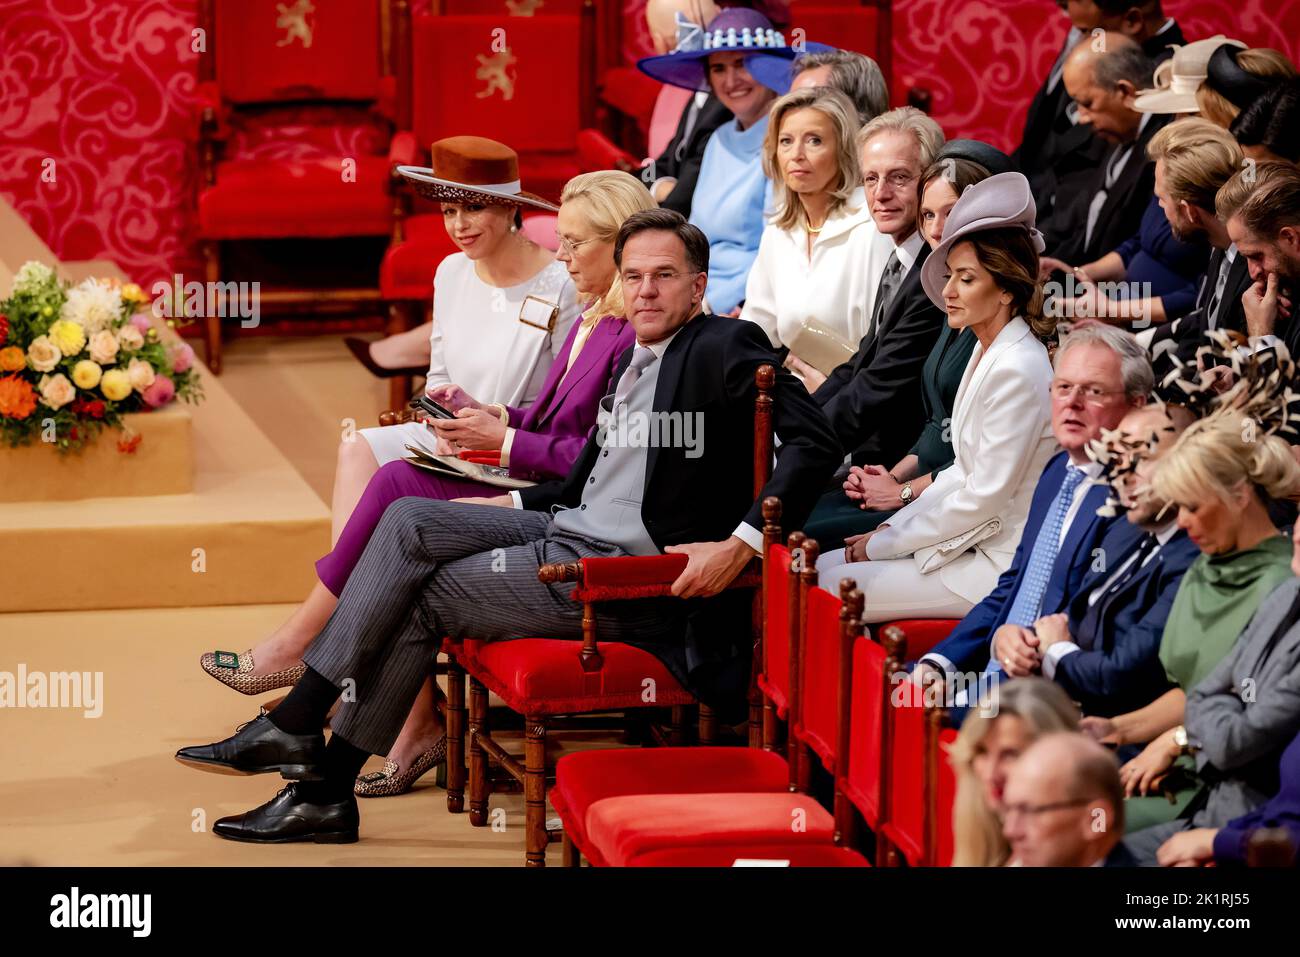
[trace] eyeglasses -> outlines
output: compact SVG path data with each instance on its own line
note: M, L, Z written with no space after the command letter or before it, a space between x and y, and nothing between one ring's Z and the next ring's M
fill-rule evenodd
M1059 400L1066 401L1072 398L1077 390L1086 403L1096 406L1105 406L1108 396L1124 394L1124 390L1105 390L1093 385L1077 384L1056 380L1051 383L1050 390L1052 397Z
M650 279L655 287L674 282L683 277L693 275L669 270L660 270L654 272L644 273L628 271L621 274L620 279L625 289L637 290L644 284L645 280Z
M584 240L574 241L562 236L557 233L560 248L564 249L568 254L572 255L582 246L597 240L594 238Z
M1014 815L1035 816L1055 810L1082 806L1090 803L1090 799L1076 799L1072 800L1038 805L1032 805L1023 803L1003 805L1003 814L1004 820L1008 820Z
M919 175L900 170L896 170L887 174L883 179L875 174L867 174L864 178L864 187L867 192L873 192L879 189L882 182L887 182L892 189L902 190L919 180Z

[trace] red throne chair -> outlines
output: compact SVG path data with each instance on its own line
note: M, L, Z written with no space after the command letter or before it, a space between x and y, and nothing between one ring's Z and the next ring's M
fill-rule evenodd
M207 40L199 61L200 100L199 157L202 172L198 208L206 281L223 281L222 247L240 241L301 238L381 237L391 235L398 210L392 186L390 144L398 109L397 62L402 44L401 19L407 0L331 0L328 4L299 0L201 0L200 18ZM378 288L319 290L305 285L261 292L262 309L301 306L350 309L379 303ZM221 326L217 316L206 316L205 329L207 363L215 374L221 372Z

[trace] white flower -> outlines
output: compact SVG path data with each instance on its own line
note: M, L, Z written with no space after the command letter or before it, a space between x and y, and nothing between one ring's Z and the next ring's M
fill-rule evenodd
M136 351L144 345L144 339L138 328L129 323L116 330L117 341L122 351Z
M98 364L103 365L111 363L115 360L118 350L118 342L112 331L105 329L95 333L91 337L89 342L90 358Z
M37 261L27 261L20 268L14 278L13 289L14 294L25 292L29 293L38 291L42 287L56 280L53 270L49 266Z
M38 384L38 389L41 394L43 404L52 409L58 409L72 401L76 394L76 389L64 374L60 373L52 377L44 374Z
M47 335L42 335L33 340L28 347L27 356L34 370L41 372L50 372L56 367L63 357L57 345Z
M155 372L152 366L146 361L139 358L132 358L128 366L127 373L131 386L138 392L142 392L154 382Z
M67 299L60 312L60 318L79 323L90 335L114 324L119 320L122 310L122 302L120 290L93 278L89 278L68 291Z

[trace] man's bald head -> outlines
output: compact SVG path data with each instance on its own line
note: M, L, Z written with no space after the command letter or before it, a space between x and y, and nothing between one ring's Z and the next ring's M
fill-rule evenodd
M647 0L645 15L656 53L661 54L672 52L677 46L675 16L679 12L687 19L703 27L713 20L721 10L713 0Z
M1151 86L1154 66L1136 42L1121 33L1104 32L1086 38L1076 45L1067 59L1062 76L1067 91L1079 107L1078 122L1091 124L1095 133L1110 142L1130 142L1136 138L1141 116L1131 107L1137 92Z
M1100 745L1080 733L1060 732L1042 736L1018 758L1008 777L1004 795L1004 833L1012 848L1012 858L1027 866L1089 866L1104 858L1122 837L1124 797L1115 757Z

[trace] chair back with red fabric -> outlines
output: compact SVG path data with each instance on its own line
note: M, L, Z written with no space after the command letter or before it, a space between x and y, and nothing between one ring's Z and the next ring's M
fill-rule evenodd
M871 830L879 831L884 818L884 790L888 777L885 742L889 713L888 704L896 675L900 673L905 652L901 637L897 632L887 632L882 643L863 637L855 641L851 666L852 707L850 708L846 766L842 774L837 775L837 820L847 811L844 802L851 803Z
M896 864L898 855L915 867L925 862L927 841L926 761L927 713L921 703L922 691L909 684L900 686L907 693L888 703L887 736L888 779L885 794L884 822L880 832L888 844L884 858L885 862Z
M764 717L762 743L765 749L774 751L776 743L776 720L788 718L789 700L789 674L791 637L799 628L799 577L792 565L792 554L801 548L804 538L802 532L792 532L785 545L775 544L769 547L763 571L763 608L764 620L762 650L762 665L758 678L758 686L764 697Z
M491 15L499 18L503 16L544 16L577 14L584 5L585 0L433 0L431 13L450 15Z
M935 846L934 865L942 867L951 866L954 850L953 812L955 803L956 775L950 760L950 751L957 738L957 731L950 727L943 727L937 733L937 778L931 810L931 817L935 825Z
M879 47L879 11L872 6L826 3L795 3L791 5L792 30L805 30L804 39L829 43L837 47L876 58Z
M304 0L212 0L217 83L223 100L233 104L246 104L312 100L376 100L383 94L385 69L381 59L385 0L337 0L313 4Z
M827 770L834 772L837 764L840 705L841 643L840 613L843 601L822 588L815 588L810 591L804 614L806 622L803 652L800 658L800 685L797 714L793 733L800 743L814 752ZM806 784L808 779L805 773L799 783Z

